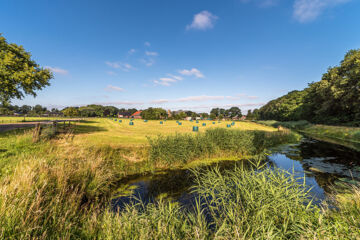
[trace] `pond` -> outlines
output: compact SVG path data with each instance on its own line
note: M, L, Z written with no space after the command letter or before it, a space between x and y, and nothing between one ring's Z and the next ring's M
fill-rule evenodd
M297 176L301 177L305 177L306 184L311 188L311 193L315 198L317 204L325 199L327 195L331 193L332 189L343 182L350 183L360 180L360 152L343 146L327 142L316 140L309 137L304 137L300 143L296 144L283 145L277 148L272 149L272 154L268 156L267 164L272 167L278 167L293 173ZM192 205L196 197L191 192L191 187L193 183L193 175L191 170L172 170L141 176L134 176L118 190L122 195L114 195L111 202L114 211L120 209L126 204L140 200L145 204L155 201L160 197L167 197L177 201L184 207L188 207ZM225 161L220 163L220 167L225 169L229 168L233 168L235 164L247 164L243 161Z

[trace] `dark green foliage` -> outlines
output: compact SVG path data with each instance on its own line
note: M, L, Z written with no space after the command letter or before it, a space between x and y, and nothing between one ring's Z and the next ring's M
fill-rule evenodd
M202 158L211 157L211 155L221 153L229 153L237 155L240 157L251 155L259 154L267 148L280 144L299 140L298 135L288 132L275 132L253 131L229 130L221 128L207 130L205 133L200 133L196 135L186 134L178 134L171 136L159 136L155 139L149 139L150 146L149 155L150 161L162 164L182 164L198 158Z
M295 91L291 92L286 95L271 101L260 109L260 118L265 120L270 119L281 121L293 121L305 119L311 122L333 124L350 122L353 126L360 122L360 109L359 105L360 101L360 50L351 50L346 54L344 59L339 66L329 68L327 72L323 76L321 81L309 84L309 87L302 91Z
M156 120L163 119L167 117L167 111L161 108L151 108L151 107L147 109L142 111L141 113L141 117L144 119L151 120Z
M31 59L31 54L25 51L23 47L12 43L12 44L7 43L6 39L0 34L0 103L6 105L10 103L10 100L15 98L22 99L26 95L36 96L36 91L41 90L46 86L50 85L49 80L53 77L51 72L47 69L41 68L35 61Z

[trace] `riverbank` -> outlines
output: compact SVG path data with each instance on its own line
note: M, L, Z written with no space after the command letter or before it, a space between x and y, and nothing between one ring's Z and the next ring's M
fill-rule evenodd
M356 150L360 151L360 128L356 127L335 126L315 124L312 124L306 121L281 122L279 121L267 120L269 121L256 121L257 123L262 124L268 126L277 127L281 126L287 128L292 129L309 136L320 140L327 141L349 147Z

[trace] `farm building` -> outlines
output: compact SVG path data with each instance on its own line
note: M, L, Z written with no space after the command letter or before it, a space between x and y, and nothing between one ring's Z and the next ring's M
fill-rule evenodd
M142 117L141 116L141 112L143 111L136 111L135 113L131 115L131 118L137 119L141 119Z
M118 118L129 118L131 115L131 113L129 112L119 112L118 114Z

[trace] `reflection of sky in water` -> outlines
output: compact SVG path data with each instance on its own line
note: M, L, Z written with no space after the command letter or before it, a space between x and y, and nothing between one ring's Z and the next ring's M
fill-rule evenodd
M294 174L296 177L300 177L302 178L304 177L304 173L305 171L302 165L299 161L293 160L289 158L286 155L277 153L270 156L269 155L269 159L273 164L274 162L275 166ZM318 184L314 176L310 176L313 174L309 173L305 175L305 181L307 185L307 186L312 187L311 192L316 198L320 199L324 199L325 195L324 191ZM299 183L303 183L303 180L299 180Z
M331 186L338 181L345 178L360 178L360 152L355 151L338 145L305 138L300 144L284 145L272 150L274 153L268 157L269 165L278 167L294 174L299 179L299 183L302 184L304 175L307 186L311 187L311 192L318 201L314 201L318 203L326 197L326 193L329 192ZM126 204L138 202L136 199L141 200L145 204L152 202L160 195L165 194L177 201L183 206L188 207L194 203L196 196L190 193L189 189L192 185L192 181L188 171L184 170L175 170L166 172L166 174L154 177L156 175L143 176L128 183L131 186L137 186L132 195L137 198L133 199L128 196L123 196L112 200L112 205L114 209L121 208ZM234 167L234 163L224 162L224 165L230 165L226 168Z

